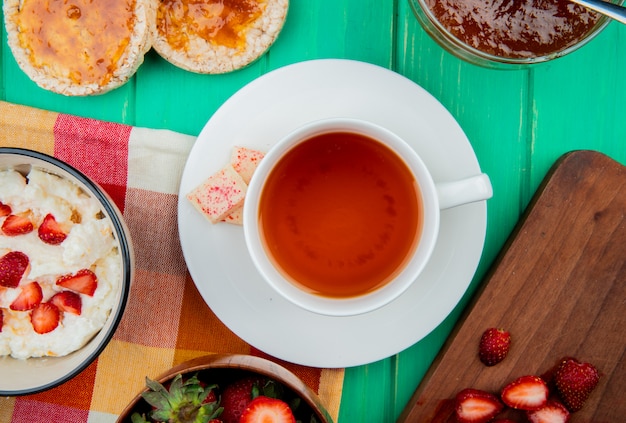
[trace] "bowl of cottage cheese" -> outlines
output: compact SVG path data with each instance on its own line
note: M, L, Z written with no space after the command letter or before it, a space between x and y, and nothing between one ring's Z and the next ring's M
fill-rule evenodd
M44 391L65 382L79 373L95 360L111 339L121 319L127 300L133 275L134 259L130 236L120 211L104 190L79 171L59 160L45 154L19 148L0 148L0 375L0 395L23 395Z

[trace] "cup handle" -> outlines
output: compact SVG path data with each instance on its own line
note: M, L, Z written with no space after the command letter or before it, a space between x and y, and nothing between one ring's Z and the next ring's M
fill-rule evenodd
M436 183L436 188L439 201L439 209L443 210L465 204L490 199L493 195L493 189L488 175L483 173L478 175L455 181Z

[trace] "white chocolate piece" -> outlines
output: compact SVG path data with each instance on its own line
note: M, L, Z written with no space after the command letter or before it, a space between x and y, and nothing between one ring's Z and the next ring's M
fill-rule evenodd
M243 224L243 206L242 206L233 211L233 212L224 218L223 221L227 223L238 225L242 226Z
M244 147L237 146L233 148L230 162L233 167L242 177L246 184L249 184L253 174L261 159L264 157L265 153Z
M195 208L199 211L212 223L216 223L220 221L237 209L242 207L247 189L247 185L240 175L239 175L230 164L224 167L209 177L202 183L187 195L187 198Z

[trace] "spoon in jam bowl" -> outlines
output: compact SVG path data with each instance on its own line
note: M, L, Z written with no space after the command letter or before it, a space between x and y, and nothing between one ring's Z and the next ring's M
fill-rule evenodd
M626 24L626 8L616 4L601 0L569 0L569 1L580 5L609 17L622 23Z

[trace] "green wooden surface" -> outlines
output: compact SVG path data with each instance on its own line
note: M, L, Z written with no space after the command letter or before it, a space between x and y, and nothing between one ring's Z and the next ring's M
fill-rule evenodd
M508 71L485 69L462 62L441 49L419 26L405 0L322 0L307 2L293 0L283 32L268 54L247 68L230 74L216 76L196 75L171 66L151 50L135 77L122 88L102 96L83 98L67 98L40 89L19 70L6 44L6 35L2 26L0 77L0 99L59 112L154 128L165 128L196 136L215 110L237 90L263 73L291 63L318 58L345 58L365 61L392 69L410 78L435 96L456 118L472 143L482 168L492 179L495 195L488 203L488 226L485 250L475 278L460 304L443 323L422 341L395 356L367 365L347 369L339 423L376 422L393 422L401 412L510 233L537 187L554 161L565 152L577 149L595 149L626 165L626 27L613 22L595 39L577 52L553 62L528 69Z

